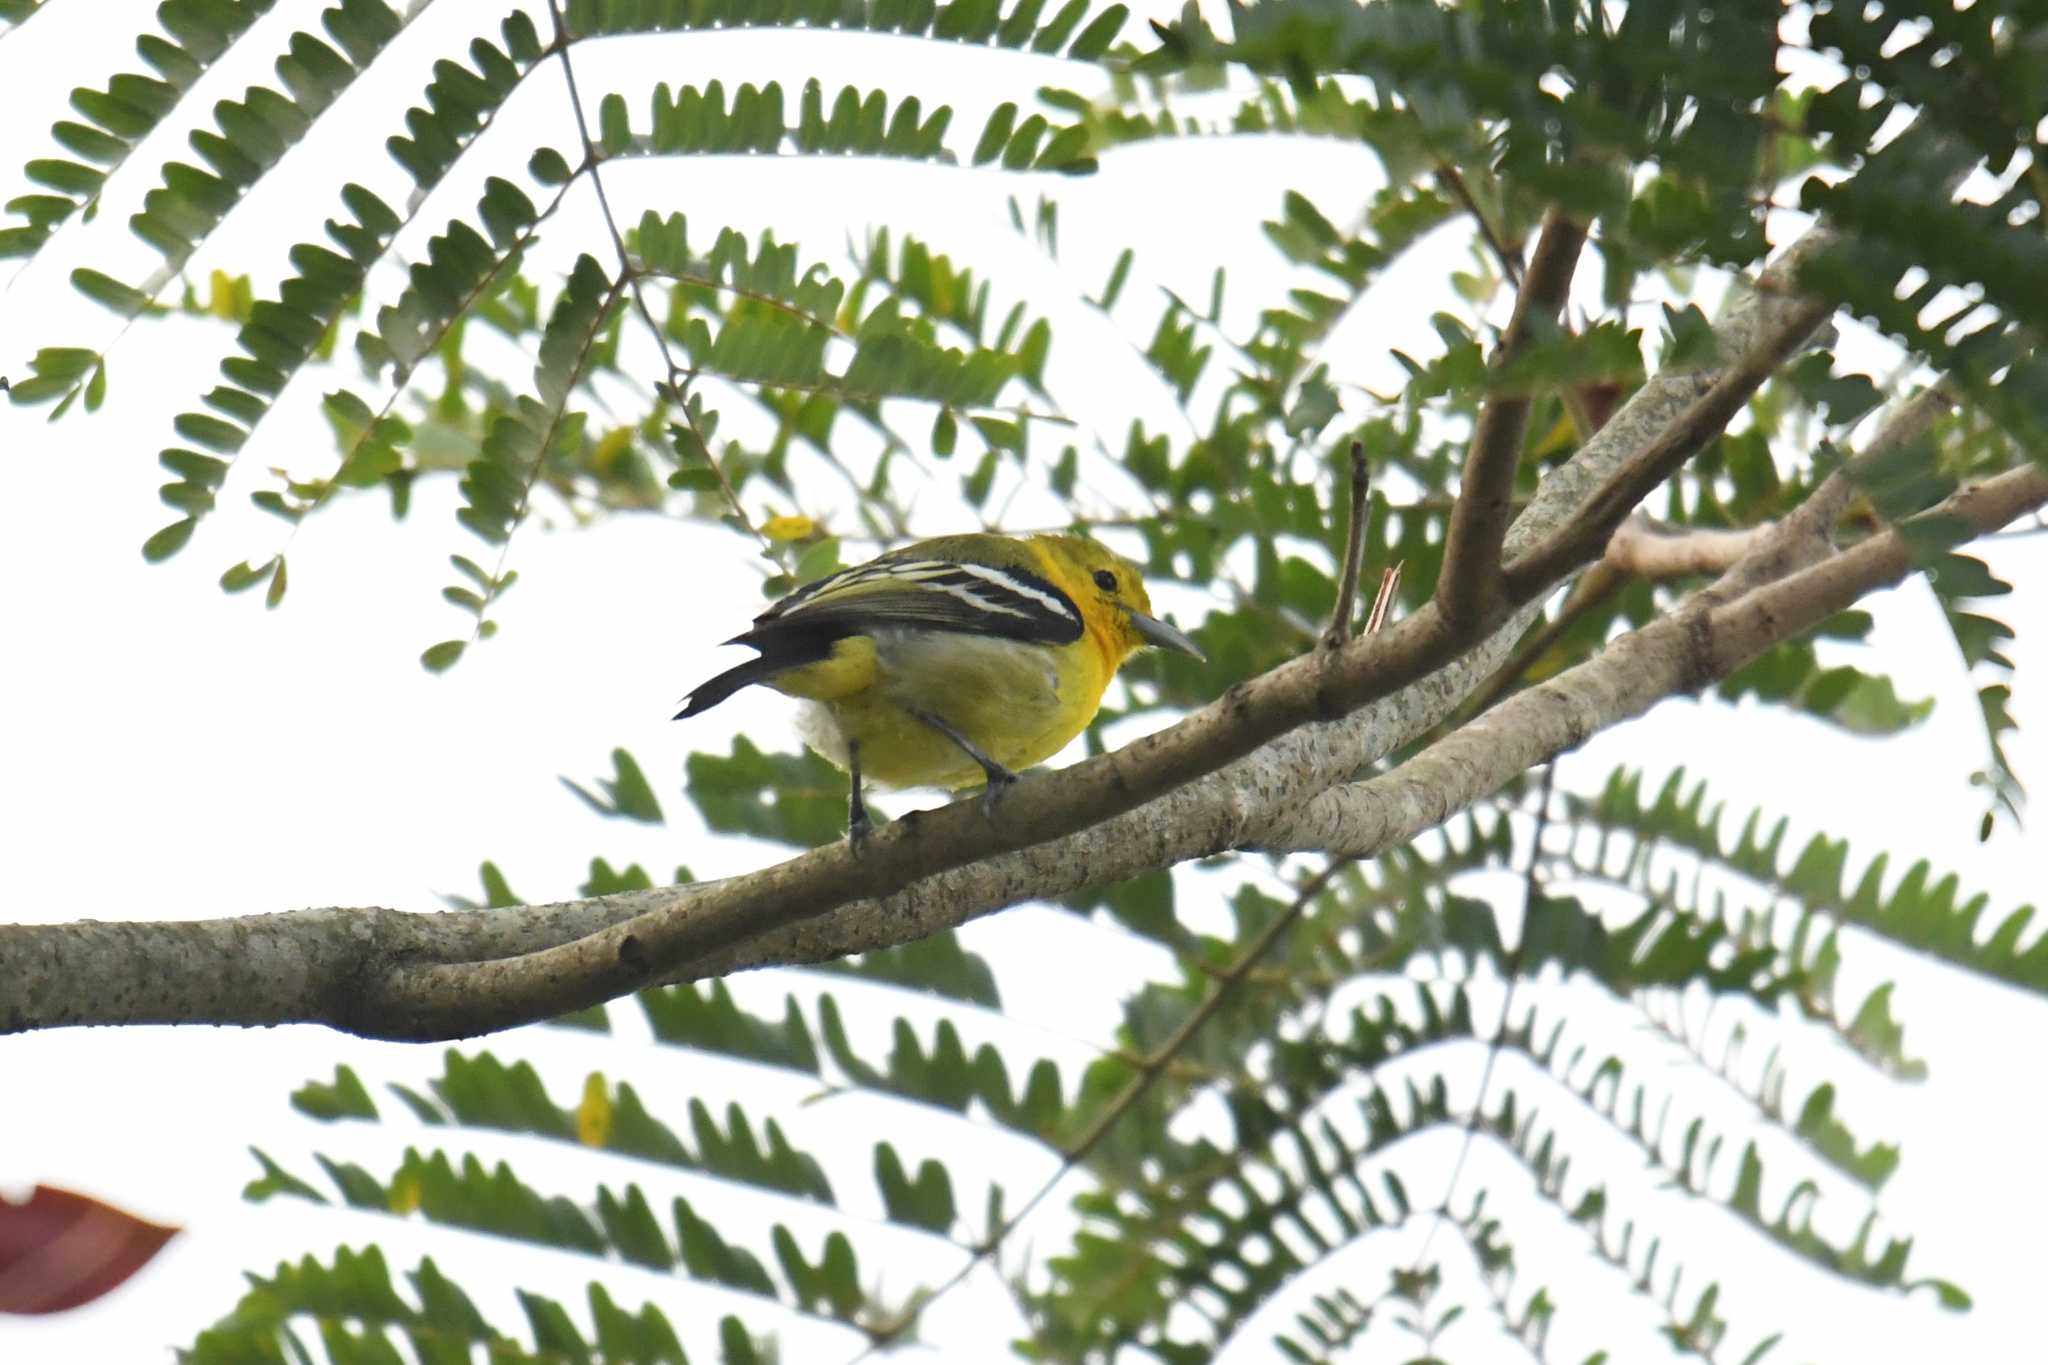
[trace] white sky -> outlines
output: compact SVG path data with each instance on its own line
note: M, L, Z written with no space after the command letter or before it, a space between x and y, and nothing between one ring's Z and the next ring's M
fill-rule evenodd
M0 408L0 632L9 666L0 736L0 914L15 921L204 917L330 904L435 909L438 892L474 892L477 861L494 857L525 896L569 894L591 855L713 875L762 865L772 848L705 837L678 785L682 757L744 731L772 745L787 704L747 693L687 729L668 722L677 695L722 664L714 648L755 606L748 551L728 533L673 521L624 517L593 531L521 532L500 636L439 680L418 669L418 649L458 629L438 595L449 552L477 553L441 484L397 527L374 497L325 513L292 543L292 594L276 614L212 586L224 566L276 549L278 524L245 506L267 463L327 459L326 434L298 407L265 429L194 545L170 566L145 567L135 547L168 517L154 498L170 415L193 405L228 337L180 322L127 336L112 353L112 410L46 427L39 412ZM310 1125L285 1105L289 1089L349 1059L371 1084L438 1074L441 1054L296 1029L75 1031L0 1040L0 1187L64 1184L187 1229L155 1264L98 1307L53 1319L0 1321L0 1361L159 1360L232 1305L243 1270L376 1238L405 1269L426 1249L452 1267L474 1265L478 1241L366 1215L239 1202L253 1140L302 1173L318 1149L388 1172L412 1128ZM1645 1188L1660 1227L1683 1229L1690 1287L1721 1277L1734 1357L1779 1326L1793 1333L1779 1359L2018 1359L2034 1334L2048 1193L2033 1138L2048 1115L2027 1045L2048 1027L2048 1003L1854 938L1843 990L1895 976L1908 1045L1932 1070L1921 1087L1892 1087L1838 1051L1793 1043L1791 1099L1832 1076L1857 1135L1905 1143L1879 1229L1916 1235L1913 1270L1960 1281L1978 1300L1971 1314L1855 1291L1808 1272L1715 1213ZM688 162L641 165L611 183L625 205L684 209L699 227L801 224L814 251L832 256L846 229L915 215L926 235L1056 316L1054 390L1116 444L1133 409L1161 427L1168 413L1115 333L1061 302L1099 287L1121 245L1141 242L1151 267L1126 290L1141 345L1158 284L1201 298L1212 262L1227 261L1240 311L1276 284L1256 229L1290 186L1341 209L1373 186L1370 159L1329 146L1252 142L1127 151L1096 179L1047 181L869 164ZM1893 859L1895 873L1920 855L1990 893L1996 913L2040 897L2038 831L1974 839L1979 800L1964 779L1983 759L1973 697L1928 593L1912 584L1877 600L1876 661L1908 694L1941 698L1931 722L1897 741L1863 742L1753 709L1675 702L1563 761L1561 782L1589 789L1616 763L1705 774L1735 811L1760 803ZM1075 1069L1110 1032L1129 970L1161 965L1066 917L1026 909L972 926L967 943L997 963L1011 1019L976 1024ZM942 70L924 45L837 36L763 45L743 35L700 35L634 47L669 80L765 78L812 70L956 102L955 139L979 129L993 81L1020 59L949 52ZM784 1117L798 1146L838 1146L828 1163L844 1204L872 1212L872 1138L951 1161L963 1210L997 1172L1021 1200L1045 1157L988 1129L856 1099L807 1106ZM1512 1229L1527 1271L1564 1303L1552 1354L1662 1360L1655 1313L1551 1219L1524 1216ZM591 1068L638 1079L673 1122L689 1096L746 1098L758 1119L791 1093L782 1077L650 1046L531 1031L496 1048L532 1058L565 1103ZM78 74L50 54L102 52L147 6L56 4L22 40L0 43L0 87L37 117L0 135L0 176L42 150L38 129ZM596 1178L726 1208L705 1182L499 1135L456 1135L462 1149L514 1160L528 1181L582 1197ZM1361 376L1385 375L1389 348L1431 353L1429 280L1462 249L1447 236L1363 310L1345 335ZM32 344L105 344L107 319L40 272L0 294L0 364L17 376ZM603 772L614 744L639 756L672 819L660 832L598 822L551 780ZM997 1358L1009 1308L999 1293L954 1294L927 1331L949 1361ZM662 1302L696 1358L715 1359L706 1299L662 1276L605 1268L622 1303ZM869 1229L862 1268L896 1294L952 1264L923 1238ZM2003 542L1987 557L2020 591L1990 610L2012 624L2045 619L2044 539ZM249 214L329 212L327 153L308 145ZM1065 273L1050 268L1006 226L1005 195L1059 194ZM506 146L562 145L558 80L542 75L507 118ZM579 1310L590 1261L496 1247L518 1274ZM148 258L123 238L124 201L87 230L67 230L58 263ZM1477 1305L1443 1348L1463 1359L1520 1359ZM1353 1291L1369 1296L1412 1244L1382 1238L1345 1260ZM273 271L262 234L230 231L194 265ZM1419 1200L1434 1199L1455 1145L1446 1137L1399 1167ZM853 1353L845 1332L786 1333L784 1359L837 1361ZM391 87L352 94L379 129L416 86L417 62ZM793 972L742 980L743 998L772 1005L821 982ZM2023 727L2011 755L2036 792L2048 789L2048 749ZM832 983L875 1036L902 1001ZM1067 1223L1061 1198L1016 1247L1049 1255ZM2043 645L2021 630L2019 715L2026 722ZM1460 1188L1520 1183L1482 1148ZM1573 1139L1622 1170L1633 1160L1590 1124ZM1822 1226L1840 1241L1861 1205L1842 1197L1823 1205ZM1816 1162L1778 1156L1766 1207ZM951 529L942 483L918 507L920 529ZM457 33L476 11L443 4L419 23ZM1247 1329L1231 1360L1269 1359L1268 1332ZM1602 1047L1639 1042L1624 1011L1610 1036L1586 1035ZM1413 1345L1376 1330L1359 1360ZM599 240L571 213L556 241ZM1066 68L1040 61L1027 80L1073 81ZM464 175L446 203L473 203L475 175Z

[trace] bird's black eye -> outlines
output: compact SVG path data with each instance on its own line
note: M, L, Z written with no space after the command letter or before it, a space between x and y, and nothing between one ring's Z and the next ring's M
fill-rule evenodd
M1117 579L1113 572L1105 569L1094 571L1093 580L1097 587L1105 592L1115 592L1118 587Z

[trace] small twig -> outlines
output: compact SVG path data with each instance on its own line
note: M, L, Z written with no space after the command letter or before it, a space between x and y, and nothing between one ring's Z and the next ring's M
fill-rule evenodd
M1050 1195L1068 1173L1084 1162L1169 1067L1196 1034L1340 871L1355 861L1349 856L1334 859L1300 887L1292 903L1263 928L1241 956L1216 981L1215 987L1162 1044L1146 1055L1122 1058L1136 1073L1073 1143L1061 1149L1061 1165L1015 1213L990 1232L952 1276L915 1301L914 1308L892 1323L872 1331L870 1344L847 1365L857 1365L903 1336L934 1301L959 1285L979 1264L993 1256L1007 1237Z
M1350 493L1346 540L1338 596L1330 624L1322 641L1326 647L1337 648L1350 640L1366 543L1369 519L1370 472L1361 441L1353 440L1350 447Z
M1454 165L1446 161L1437 164L1434 173L1440 184L1447 188L1474 221L1481 236L1496 257L1510 283L1519 291L1523 283L1523 273L1517 256L1501 239L1472 195L1461 174Z
M1368 615L1365 631L1368 635L1377 634L1384 626L1391 610L1402 574L1403 563L1398 561L1382 572L1381 580Z

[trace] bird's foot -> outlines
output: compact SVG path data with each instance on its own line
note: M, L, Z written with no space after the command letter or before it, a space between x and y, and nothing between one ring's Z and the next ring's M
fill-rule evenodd
M853 806L849 813L847 836L850 852L855 859L861 857L874 834L876 825L864 803Z
M984 815L989 821L994 822L999 804L1007 793L1016 785L1019 779L1015 774L999 767L989 769L987 782L981 800L981 804Z

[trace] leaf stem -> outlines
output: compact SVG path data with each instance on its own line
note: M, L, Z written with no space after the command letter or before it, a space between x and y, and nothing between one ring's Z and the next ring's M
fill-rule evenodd
M1162 1044L1148 1054L1118 1056L1136 1072L1072 1144L1060 1148L1061 1165L1016 1212L992 1230L951 1277L914 1301L914 1306L895 1322L875 1331L869 1345L847 1365L857 1365L898 1340L933 1302L962 1283L978 1265L994 1256L1006 1239L1033 1213L1072 1170L1087 1160L1224 1003L1337 874L1356 860L1348 856L1334 858L1300 886L1293 901L1263 928L1236 961L1215 978L1215 987Z
M664 386L670 391L717 481L737 523L767 551L773 547L747 515L734 487L700 431L689 404L689 390L697 375L678 362L665 329L655 321L642 287L643 273L628 251L602 179L603 154L592 137L570 54L571 40L559 0L547 0L554 33L553 50L562 67L569 98L600 211L638 314L655 339L667 371Z

